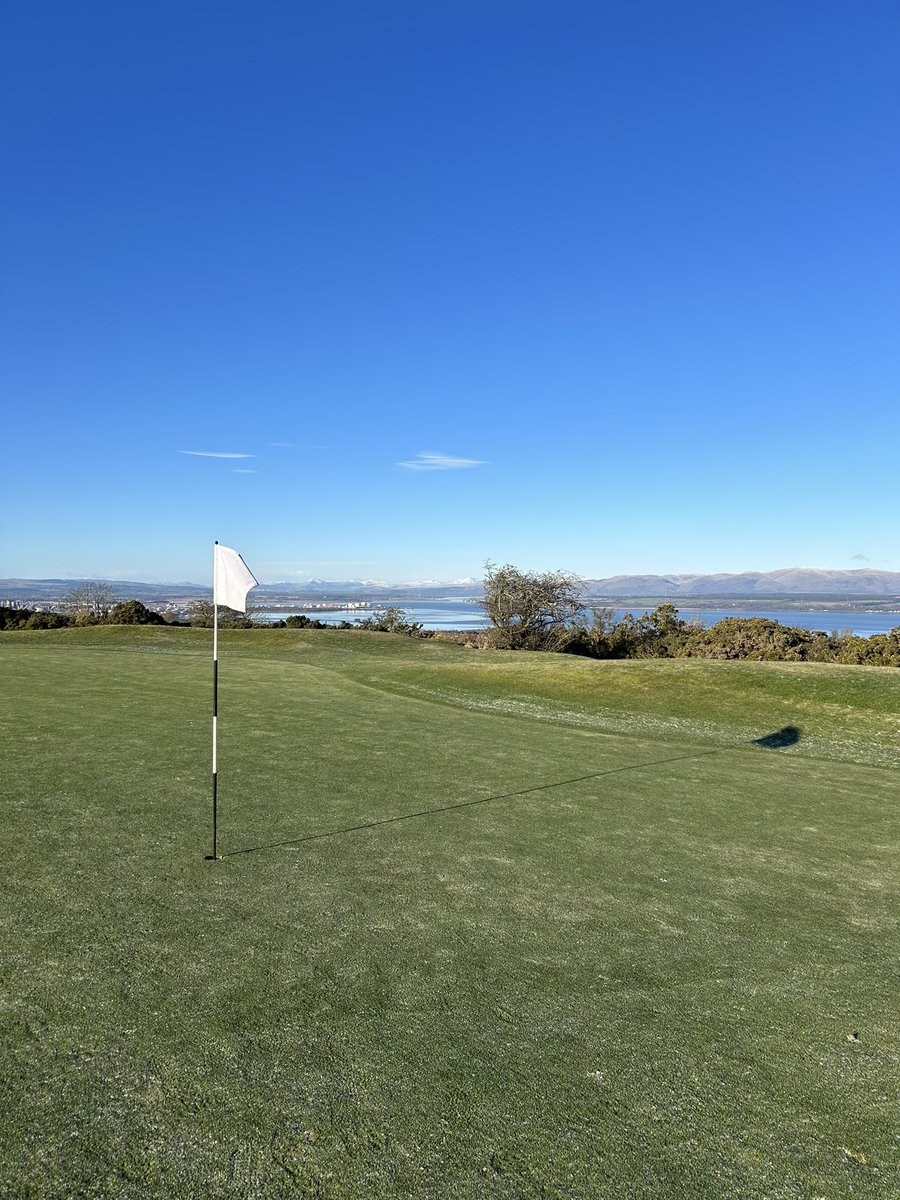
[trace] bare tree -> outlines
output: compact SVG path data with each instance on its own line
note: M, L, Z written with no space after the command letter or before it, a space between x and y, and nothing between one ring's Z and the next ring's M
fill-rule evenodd
M61 608L74 616L87 616L99 619L104 618L117 602L118 598L114 589L102 581L89 581L72 588L61 600Z
M485 564L484 596L480 603L494 626L496 643L502 649L555 650L565 643L570 629L583 604L581 577L568 572L560 571L542 573L522 571L508 564L500 568L489 562Z

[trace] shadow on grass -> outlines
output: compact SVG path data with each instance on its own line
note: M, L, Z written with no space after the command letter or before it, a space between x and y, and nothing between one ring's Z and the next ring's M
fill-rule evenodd
M789 725L772 733L753 740L753 744L768 749L782 749L795 744L800 740L801 730L794 726Z
M703 751L620 767L523 789L519 791L463 801L441 807L428 809L312 834L230 852L227 857L264 851L376 828L396 823L440 814L494 802L524 797L538 792L621 773L722 753L722 748Z

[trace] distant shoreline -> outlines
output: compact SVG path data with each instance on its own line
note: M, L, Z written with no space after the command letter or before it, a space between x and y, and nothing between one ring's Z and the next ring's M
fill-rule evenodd
M731 617L745 620L754 617L777 621L785 627L796 627L829 634L835 631L848 632L864 637L886 633L900 623L900 613L836 607L820 608L765 604L757 599L756 604L723 602L716 606L681 602L673 604L684 621L700 620L706 627ZM462 633L486 629L490 623L482 607L474 600L415 600L399 599L381 602L367 610L349 610L338 606L312 609L299 601L292 611L332 625L371 615L374 608L399 607L408 619L419 624L426 630ZM592 606L611 610L618 621L627 613L639 616L669 601L649 598L639 602L624 603L618 602L587 603L584 612L587 620ZM250 616L262 624L275 623L289 615L283 607L273 612L270 603L257 606L251 604Z
M824 613L835 611L845 611L880 613L900 613L900 597L892 596L879 598L869 595L829 596L802 594L778 594L764 595L757 593L750 595L724 594L641 596L590 596L587 601L588 607L603 607L626 608L631 605L650 608L669 603L676 608L687 608L695 610L750 609L765 611L775 608L788 611L820 611Z
M775 610L785 613L821 613L824 621L832 614L900 614L900 594L820 592L749 592L658 593L653 591L612 594L595 590L598 581L586 580L584 608L651 609L668 603L680 611L766 613ZM435 604L465 608L477 604L481 594L480 586L437 585L433 587L404 585L370 587L337 583L310 588L292 585L268 584L251 593L251 604L256 611L272 613L344 611L363 614L382 607ZM212 587L185 583L158 584L116 580L107 582L121 600L136 599L161 612L186 613L195 602L212 599ZM0 604L55 611L78 580L45 579L0 579Z

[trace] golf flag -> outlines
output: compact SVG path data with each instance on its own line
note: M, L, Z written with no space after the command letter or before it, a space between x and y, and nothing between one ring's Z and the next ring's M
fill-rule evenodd
M214 561L214 605L221 605L246 614L246 596L253 587L258 586L258 582L250 571L239 553L233 549L216 543Z
M220 861L217 844L218 739L218 607L221 605L246 614L246 596L258 583L237 551L214 542L214 575L213 588L214 610L213 635L213 694L212 717L212 853L209 857L213 860Z

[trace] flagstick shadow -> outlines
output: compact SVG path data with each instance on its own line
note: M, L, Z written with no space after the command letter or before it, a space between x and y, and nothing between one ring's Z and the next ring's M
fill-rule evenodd
M705 756L721 754L724 748L720 748L629 765L523 789L519 791L463 801L452 804L330 830L230 852L225 857L227 858L295 845L378 828L392 824L441 814L494 802L518 798L555 788L670 763L694 759Z

